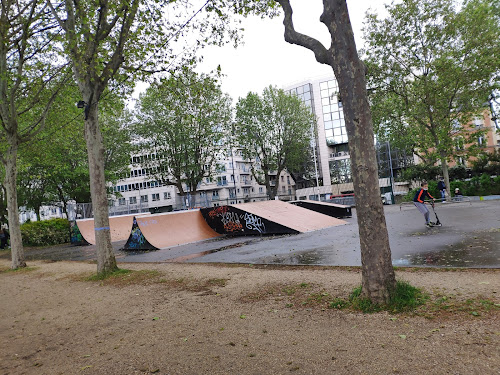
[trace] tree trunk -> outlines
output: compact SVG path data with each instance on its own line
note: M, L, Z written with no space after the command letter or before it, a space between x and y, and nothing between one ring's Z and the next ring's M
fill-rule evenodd
M116 261L111 243L111 239L109 223L108 203L105 177L104 170L104 149L102 136L98 124L98 102L90 103L87 113L88 115L85 121L85 137L87 146L90 178L90 186L94 216L94 226L97 251L97 274L111 272L117 269Z
M449 174L449 168L447 162L446 157L442 155L441 158L441 164L444 182L446 187L446 201L451 200ZM440 198L442 197L437 197Z
M11 245L11 249L12 269L16 269L26 267L25 256L22 241L20 226L16 184L17 182L17 164L18 142L17 138L9 137L8 141L9 145L6 155L5 164L5 186L7 198L8 216L9 230Z
M35 213L36 215L37 221L41 221L41 205L37 205L39 206L35 208Z
M357 53L353 34L345 1L336 1L344 4L336 7L331 1L332 8L326 9L322 16L327 21L334 22L328 28L334 31L335 38L331 38L334 50L333 59L333 69L339 85L345 119L351 163L361 250L362 272L362 294L373 302L378 303L387 303L396 283L391 257L391 253L383 206L381 201L378 177L378 169L374 144L374 136L371 113L367 98L365 74L365 68Z

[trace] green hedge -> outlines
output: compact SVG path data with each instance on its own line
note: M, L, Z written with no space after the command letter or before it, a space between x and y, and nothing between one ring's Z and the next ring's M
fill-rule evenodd
M69 223L67 219L51 219L49 220L38 221L32 222L28 222L21 225L21 232L23 245L28 246L46 246L67 243L70 241Z

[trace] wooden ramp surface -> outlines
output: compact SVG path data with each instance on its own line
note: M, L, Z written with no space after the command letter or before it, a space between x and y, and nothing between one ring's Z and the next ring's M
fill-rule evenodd
M129 238L131 231L133 222L133 218L137 215L130 215L110 216L109 218L111 237L111 241L114 242L126 240ZM85 219L77 220L78 229L85 240L92 245L96 244L95 236L94 223L94 219L93 218L89 219ZM139 214L139 218L140 217L149 215L149 213L143 213Z
M299 232L308 232L334 226L343 225L348 223L342 220L284 202L275 200L255 202L231 205L231 206L268 220L293 229Z
M137 224L145 238L149 243L159 249L169 247L195 242L221 236L213 230L206 222L203 218L199 209L193 210L167 213L150 215L146 217L136 217Z

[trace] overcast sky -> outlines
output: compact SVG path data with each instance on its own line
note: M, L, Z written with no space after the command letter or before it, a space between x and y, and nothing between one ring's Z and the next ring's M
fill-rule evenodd
M244 97L250 91L261 93L264 88L271 84L281 87L310 78L317 78L333 74L332 69L328 66L317 63L312 52L302 47L284 42L284 28L281 17L274 19L261 19L257 17L251 17L244 20L244 44L235 49L231 46L202 50L205 59L198 70L207 72L221 64L222 72L225 76L222 81L222 90L230 94L235 102L240 97ZM330 37L326 28L319 20L322 10L322 0L292 0L294 24L297 31L316 38L328 47L330 43ZM363 22L366 10L370 8L378 14L385 15L384 5L391 0L347 0L351 20L358 50L363 47L362 34Z
M281 88L307 79L334 76L331 68L316 61L312 52L302 47L290 44L284 41L284 29L282 17L278 17L274 19L261 19L257 17L249 17L244 19L241 26L245 29L243 38L244 43L235 49L232 45L206 48L200 51L204 57L204 61L196 69L199 73L203 72L207 73L216 69L219 64L224 75L222 79L222 90L232 96L234 105L239 97L244 97L251 91L261 94L264 88L271 85ZM327 48L330 44L330 36L326 28L319 20L322 10L322 0L292 0L294 26L297 31L315 38L322 42ZM388 3L392 0L347 0L348 8L358 50L363 47L362 29L366 11L370 9L380 15L386 16L384 4ZM139 82L132 97L137 98L140 92L145 90L147 84Z

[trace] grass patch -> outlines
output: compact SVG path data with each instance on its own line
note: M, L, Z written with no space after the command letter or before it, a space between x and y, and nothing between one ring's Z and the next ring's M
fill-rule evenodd
M454 296L444 295L436 291L426 293L404 281L398 281L394 292L388 304L384 305L373 304L370 300L361 296L361 287L355 288L349 296L341 292L344 295L333 295L320 285L306 283L296 284L270 284L259 287L256 291L243 295L239 300L245 303L252 303L272 299L286 309L301 309L305 308L318 311L337 310L360 311L364 313L371 313L386 311L396 314L406 314L431 318L454 318L458 316L473 319L490 314L500 314L500 302L481 296L467 299L459 299Z
M444 295L436 294L434 298L425 305L419 308L416 312L416 314L428 318L445 317L460 315L464 316L477 317L491 313L500 313L500 304L488 298L480 296L463 300L459 299L453 295Z
M166 279L161 271L153 270L139 270L117 269L116 271L103 274L96 274L80 276L75 280L82 281L98 282L102 285L119 287L123 287L131 285L160 285L170 289L183 290L193 292L203 292L206 294L216 294L210 289L215 288L221 288L227 285L228 279L218 278L214 278L201 280L189 278Z
M37 267L31 267L27 266L29 267L23 267L15 269L9 268L0 268L0 273L26 273L37 270L39 268Z
M352 309L361 311L365 313L370 313L384 310L394 313L399 313L413 311L420 306L424 305L429 298L429 296L417 288L404 281L400 280L396 282L396 287L392 294L388 303L384 305L375 304L367 298L361 295L361 286L354 289L349 298Z

